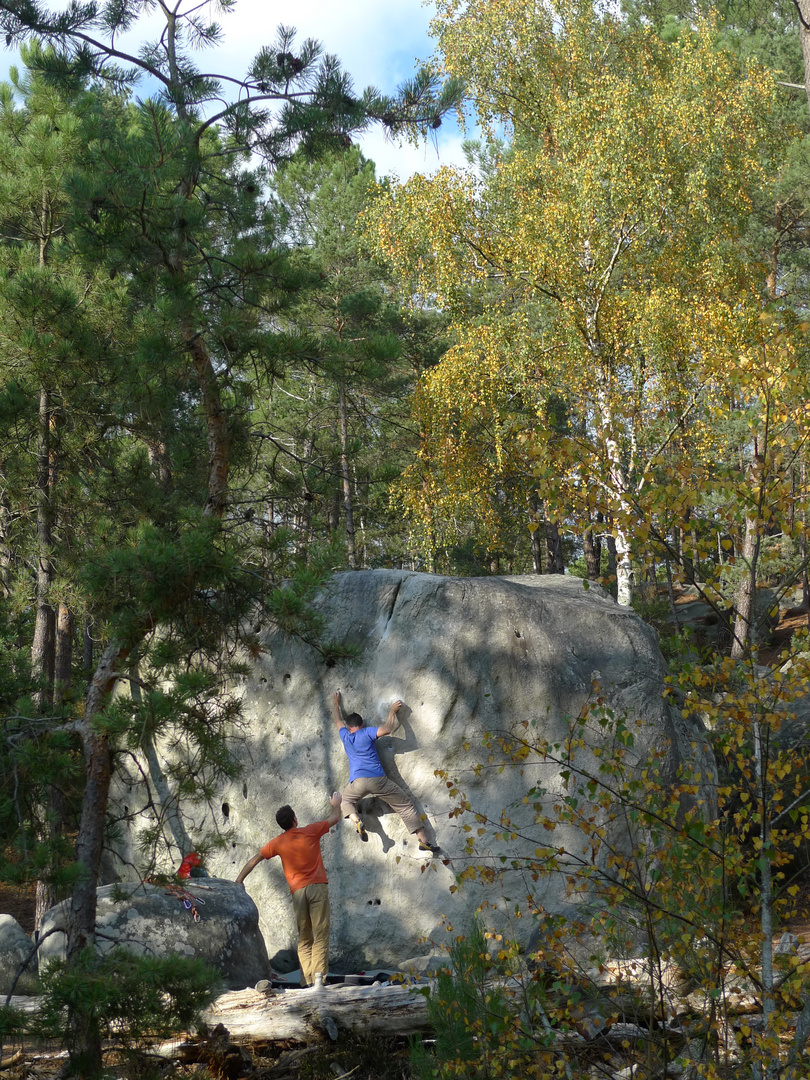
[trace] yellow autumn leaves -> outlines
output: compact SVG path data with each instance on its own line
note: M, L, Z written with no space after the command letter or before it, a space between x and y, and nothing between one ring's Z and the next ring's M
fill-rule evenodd
M597 509L631 555L634 525L644 517L642 493L653 493L651 479L676 446L685 477L700 474L706 451L717 452L708 406L757 396L756 386L742 387L747 356L759 355L763 329L758 323L765 272L742 242L755 193L765 183L773 153L773 78L755 66L744 72L718 47L710 24L667 44L648 29L631 29L588 5L538 6L521 0L478 0L464 5L439 2L434 27L446 70L466 79L482 131L508 140L489 144L490 167L481 174L444 169L430 179L419 176L382 194L367 216L368 233L378 254L391 264L413 297L452 312L457 343L425 378L415 401L423 435L421 458L407 478L402 497L427 546L453 538L457 524L444 515L447 504L466 508L494 547L506 489L517 506L540 497L552 517L585 529ZM730 396L727 372L738 382Z

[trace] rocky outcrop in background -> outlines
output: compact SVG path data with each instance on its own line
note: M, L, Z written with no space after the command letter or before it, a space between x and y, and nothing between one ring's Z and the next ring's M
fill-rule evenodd
M32 940L24 932L17 921L10 915L3 913L0 917L0 995L12 992L19 995L37 994L39 987L37 957L33 950Z
M487 918L506 920L527 890L521 882L467 883L457 890L457 875L467 867L465 818L449 817L455 803L437 769L446 769L460 781L473 807L496 820L504 808L532 832L532 811L521 804L528 786L540 781L552 791L560 782L549 769L526 777L517 768L473 770L488 758L481 742L486 731L520 732L525 720L540 737L560 740L591 695L594 679L612 711L639 724L635 747L640 763L661 751L666 772L698 757L707 778L713 772L700 725L683 717L662 698L665 669L654 631L598 588L566 576L461 579L383 570L336 574L317 602L329 636L360 649L358 662L329 667L318 650L269 630L262 638L264 650L242 688L247 729L236 750L244 767L243 776L223 787L216 801L216 827L233 832L229 850L211 856L207 869L221 878L234 879L245 862L278 831L273 817L279 805L291 803L302 824L328 816L328 794L348 781L348 763L331 718L330 693L340 687L347 711L359 711L370 725L383 722L392 699L403 699L399 728L378 747L388 774L412 794L443 854L427 859L384 804L369 800L363 809L370 840L363 844L347 822L341 822L322 842L332 902L332 969L351 970L390 964L417 951L417 941L447 942L446 925L466 933L479 903L491 904ZM245 882L257 906L269 955L296 945L291 899L278 860L260 864ZM564 910L569 903L562 878L550 878L539 886L535 898L550 910ZM489 839L479 856L495 861L525 851L525 842ZM520 939L529 937L530 919L513 929ZM133 837L123 861L137 858Z
M138 955L164 956L171 953L202 959L219 970L226 988L236 990L251 986L270 973L265 943L258 929L258 914L254 903L241 886L229 881L208 879L169 885L121 883L99 888L96 921L96 948L103 954L119 946ZM39 964L42 969L55 959L63 959L65 954L65 921L70 912L67 901L46 912L40 932Z

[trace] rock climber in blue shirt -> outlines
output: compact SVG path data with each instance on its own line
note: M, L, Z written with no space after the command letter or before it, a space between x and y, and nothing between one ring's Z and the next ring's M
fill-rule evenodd
M385 723L377 727L365 727L363 719L358 713L345 714L340 691L336 690L332 695L333 717L350 764L349 784L341 791L343 815L351 819L361 840L368 841L368 835L357 809L357 804L362 798L374 796L383 800L400 816L409 832L415 835L420 851L436 853L439 849L428 841L419 813L412 800L402 788L387 777L380 761L376 744L378 738L392 734L396 721L396 715L403 703L399 700L392 703Z

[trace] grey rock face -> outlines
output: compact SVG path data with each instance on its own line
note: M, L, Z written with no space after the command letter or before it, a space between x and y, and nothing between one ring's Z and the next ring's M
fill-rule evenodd
M18 923L10 914L0 914L0 995L6 995L12 992L17 995L37 994L39 987L36 955L32 955L33 944L31 938L27 936ZM26 966L17 979L18 973L22 965Z
M329 668L316 650L272 632L263 637L264 650L242 690L247 729L236 751L244 765L244 776L222 788L217 825L235 830L231 853L214 853L206 863L211 872L230 879L278 830L274 818L277 807L289 802L302 825L329 816L328 794L348 782L348 763L331 716L330 692L340 687L347 711L359 711L370 726L382 723L393 700L402 699L398 728L378 745L387 774L410 792L443 853L433 860L422 855L396 815L377 799L362 805L370 842L363 843L345 820L321 841L332 897L331 970L394 966L400 958L451 942L455 934L467 932L478 904L489 903L485 918L525 941L532 929L530 918L508 926L531 885L514 876L455 885L469 863L466 826L478 824L468 815L456 818L448 784L434 772L446 768L466 793L473 808L496 822L506 808L514 821L536 836L531 809L521 803L532 784L560 791L556 770L536 765L531 773L488 766L482 742L485 731L561 740L592 694L593 679L613 713L639 725L634 750L641 762L660 752L663 771L672 775L681 762L700 758L707 781L713 770L701 727L672 709L662 698L665 667L654 632L600 589L564 576L462 579L384 570L336 574L318 602L331 637L361 649L359 661ZM262 931L270 954L295 946L297 938L289 892L278 859L260 863L245 883L260 910ZM478 843L477 856L495 867L534 848L536 841L498 839L491 829ZM555 912L569 908L563 880L556 876L534 886L535 901ZM560 842L576 843L576 835L560 835Z
M162 956L171 953L200 958L219 970L227 989L236 990L251 986L269 974L269 963L265 945L258 926L258 910L244 889L233 882L208 878L203 881L185 882L176 889L148 884L122 883L99 888L96 922L96 946L104 954L119 945L138 955ZM43 919L40 964L44 966L65 954L65 921L68 914L67 902L48 911Z

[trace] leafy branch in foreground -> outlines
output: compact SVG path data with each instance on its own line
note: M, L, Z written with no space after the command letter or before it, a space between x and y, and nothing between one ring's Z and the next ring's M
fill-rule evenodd
M472 880L501 881L505 893L527 886L514 914L535 919L535 972L524 973L523 981L552 980L599 997L601 1010L620 1014L627 1004L627 973L634 971L636 1022L650 1029L650 1038L635 1051L637 1062L676 1056L706 1077L731 1064L756 1080L781 1075L798 1077L806 1067L806 965L796 957L774 958L773 936L781 922L801 912L800 875L810 835L810 778L800 744L805 736L790 706L805 693L810 666L801 652L769 675L728 659L710 670L694 669L686 707L700 710L711 730L719 763L719 779L712 766L671 774L667 744L643 761L635 750L639 728L612 714L596 691L561 741L535 737L527 720L525 738L498 732L487 737L490 767L538 773L548 779L531 787L521 804L506 809L496 822L477 812L456 777L441 773L457 802L454 812L467 832L469 864L459 876L459 887ZM549 914L540 902L549 880L564 877L569 906L564 917ZM549 1023L560 1032L570 1020L568 998L558 995L548 1006ZM760 1021L739 1014L735 1003L742 992L762 1004ZM679 1014L680 1033L665 1047L653 1032ZM568 1051L558 1047L554 1069L531 1075L556 1076Z

